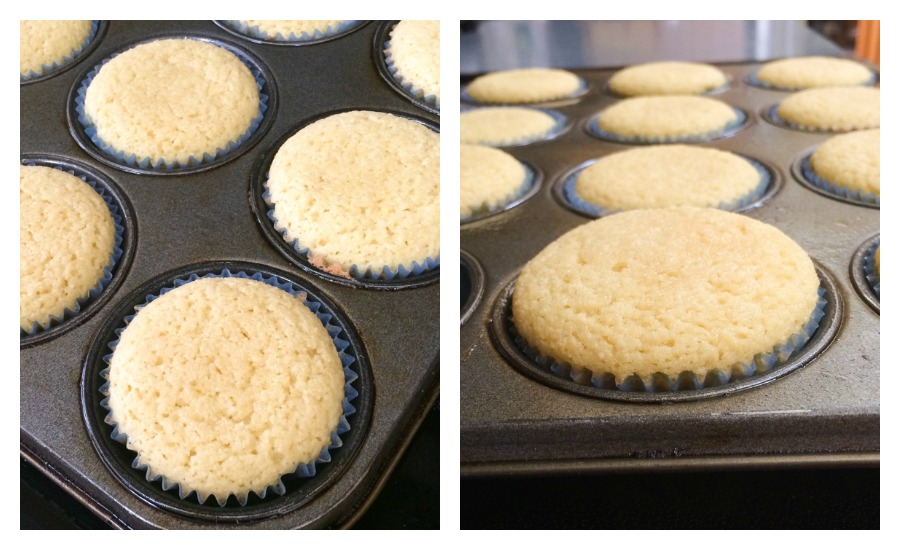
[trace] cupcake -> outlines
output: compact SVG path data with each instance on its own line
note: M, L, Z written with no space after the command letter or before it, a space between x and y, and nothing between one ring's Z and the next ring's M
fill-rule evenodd
M705 94L724 87L729 83L726 75L716 67L707 64L683 62L656 62L631 66L614 73L608 83L609 89L615 93L624 96L667 95L688 95Z
M504 151L489 147L473 145L461 145L460 152L460 216L463 221L474 217L499 211L525 194L532 185L530 171L519 161Z
M462 113L460 119L460 138L462 143L495 146L504 146L521 145L552 138L563 128L565 121L562 115L557 112L520 107L495 107L469 110Z
M328 37L345 31L357 25L360 21L346 20L229 20L224 23L232 29L251 37L259 39L281 42L306 42Z
M811 183L837 196L851 198L873 204L880 204L880 129L853 132L832 137L816 149L811 156L804 172Z
M812 88L839 86L855 86L868 84L874 82L874 73L863 65L853 60L818 56L809 56L784 59L764 64L755 74L750 83L785 90L798 90Z
M804 130L841 132L876 128L880 127L880 92L879 88L863 87L830 87L806 90L790 95L774 108L776 121L780 119L789 126Z
M631 149L603 157L573 175L565 184L565 194L570 203L582 210L595 215L602 215L622 210L676 206L716 207L731 210L742 208L757 199L765 190L770 180L768 173L764 168L730 152L687 145L656 145L643 148Z
M650 96L625 99L598 113L592 120L589 127L592 132L600 137L617 141L647 143L704 141L721 137L744 122L744 115L724 102L706 97L675 95L671 96Z
M120 334L103 375L109 380L102 390L108 397L104 404L110 411L106 421L115 427L113 437L138 454L132 466L146 471L147 481L162 478L163 490L177 485L180 498L188 498L193 492L201 505L211 495L223 507L231 494L243 505L251 492L264 498L269 490L284 494L281 477L296 471L314 472L317 459L328 456L328 449L341 443L336 433L348 429L344 415L353 411L345 402L346 366L335 341L301 296L262 280L225 276L199 278L149 297Z
M70 64L84 50L96 34L98 26L96 22L88 20L20 20L20 80L26 80L35 78L55 69Z
M492 72L476 78L466 87L466 93L469 99L482 103L512 104L517 103L537 103L569 98L575 96L585 88L584 82L573 73L559 69L532 68Z
M111 58L90 74L83 85L78 103L79 118L93 142L109 156L130 166L169 168L193 166L221 157L233 150L255 130L261 120L266 98L260 91L262 84L238 56L223 47L198 39L173 38L142 43Z
M596 385L609 378L621 389L652 391L663 377L669 390L683 385L686 378L695 379L694 389L767 370L785 360L812 335L822 314L817 273L807 253L777 228L741 215L710 209L688 207L628 211L581 225L550 244L523 268L512 294L512 318L524 348L532 350L535 360L547 359L554 365L566 365L573 379Z
M405 20L400 22L390 31L390 39L385 48L386 62L396 81L413 95L432 105L440 106L440 21L414 21Z
M46 329L79 311L81 304L92 296L99 294L112 277L111 268L117 256L121 254L116 242L121 236L107 203L91 185L72 174L45 166L20 166L20 327L23 334L33 334L42 329Z
M267 197L274 226L299 254L320 269L345 278L384 279L421 273L437 266L440 252L439 212L440 184L439 135L427 127L409 119L381 112L352 111L329 116L302 128L280 146L268 172Z

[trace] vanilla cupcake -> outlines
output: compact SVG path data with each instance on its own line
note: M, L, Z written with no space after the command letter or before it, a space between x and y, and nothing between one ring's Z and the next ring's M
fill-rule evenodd
M840 197L846 197L874 204L880 204L880 129L853 132L832 137L816 149L811 156L804 172L810 182L819 187Z
M413 95L432 105L440 106L440 21L425 21L405 20L400 22L390 31L390 40L385 50L386 62L396 81Z
M500 71L489 73L476 78L466 88L467 97L479 103L490 103L505 104L545 102L573 97L583 90L585 84L580 78L571 72L559 69L531 68Z
M863 87L830 87L805 90L789 96L774 108L774 114L788 125L803 130L840 132L878 128L880 124L880 92L879 88Z
M112 277L111 269L117 255L117 229L108 204L89 184L72 174L45 166L20 166L20 327L23 334L33 334L41 329L46 329L79 311L80 305L93 294L98 294Z
M608 83L609 89L615 93L624 96L667 95L688 95L705 94L724 87L729 83L726 75L716 67L707 64L683 62L656 62L631 66L614 73Z
M651 96L630 98L618 102L595 115L588 128L597 136L617 141L647 143L704 141L721 137L729 131L738 127L744 120L744 115L722 101L706 97L675 95L671 96Z
M162 477L163 489L177 485L181 499L194 494L201 505L212 495L222 507L232 494L243 506L251 492L264 498L269 490L284 494L281 477L315 464L330 448L352 408L346 406L344 361L324 324L299 296L267 282L240 277L219 276L195 279L154 297L141 307L121 333L103 374L109 380L103 391L109 396L104 405L111 411L106 421L115 427L113 437L138 454L133 467L147 470L147 480Z
M460 141L465 144L476 144L492 146L504 146L521 145L552 138L564 127L565 122L563 116L558 112L521 107L493 107L468 110L460 115Z
M568 367L574 380L587 378L589 384L610 376L621 389L627 380L641 380L640 392L653 387L653 378L663 375L674 389L688 371L700 387L768 370L783 362L812 335L822 314L817 273L807 253L777 228L741 215L705 208L675 208L628 211L581 225L550 244L524 267L516 282L512 298L512 319L523 345L534 350L534 355Z
M753 83L784 90L799 90L804 89L837 86L856 86L868 84L874 82L874 73L863 65L853 60L818 56L809 56L784 59L766 63L755 73Z
M166 168L194 166L226 155L247 139L261 121L266 97L259 92L262 84L240 58L226 48L202 40L175 38L154 40L137 45L111 58L88 76L79 95L79 118L94 143L113 159L131 166Z
M532 184L530 172L522 163L504 151L489 147L473 145L461 145L460 152L460 216L462 220L499 211L525 194Z
M229 20L225 22L230 28L248 36L255 38L280 42L306 42L332 36L354 27L360 21L346 20Z
M350 111L323 118L301 129L281 145L271 164L266 185L274 226L301 256L320 269L345 278L370 279L391 279L424 272L438 266L440 252L439 213L440 163L439 135L424 125L409 119L386 113L367 111Z
M26 80L39 77L57 68L70 64L88 45L95 35L98 27L97 22L89 20L20 20L20 80Z
M618 152L601 158L575 173L565 184L565 194L569 202L581 210L594 215L603 215L622 210L679 206L716 207L731 210L742 208L757 199L765 190L770 180L768 172L759 165L730 152L687 145L655 145Z

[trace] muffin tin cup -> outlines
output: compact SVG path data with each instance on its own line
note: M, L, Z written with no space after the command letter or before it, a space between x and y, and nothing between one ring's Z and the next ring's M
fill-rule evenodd
M267 183L270 166L282 145L301 129L321 119L343 112L353 111L355 109L344 109L325 113L306 119L280 137L257 162L252 173L249 191L250 206L266 239L287 259L296 266L320 278L343 285L369 289L392 290L415 288L437 282L439 278L440 256L433 258L424 258L409 265L401 265L395 270L386 266L376 274L369 271L362 272L354 265L350 270L351 277L336 275L313 263L308 256L312 252L296 239L289 241L285 230L277 230L273 204L268 199ZM421 124L436 132L440 132L438 126L426 120L398 112L374 109L374 110L400 116ZM371 182L373 186L379 182Z
M94 158L114 168L132 173L146 175L184 175L202 172L225 164L252 147L266 132L274 119L277 108L277 95L272 74L262 61L237 45L214 37L197 34L161 34L131 42L107 57L76 80L69 94L67 102L67 118L71 135L82 149ZM223 149L204 153L201 159L191 156L187 162L158 160L154 163L148 158L138 158L107 143L97 135L96 129L84 113L84 101L88 86L103 66L113 58L139 45L164 39L188 39L209 43L223 48L235 55L247 66L256 80L259 92L259 113L252 121L247 131L236 140L231 142Z
M880 244L880 234L876 234L864 241L853 254L850 265L850 276L854 287L863 301L876 312L880 314L880 274L874 268L874 252Z
M97 46L100 42L108 26L108 21L93 20L89 34L84 43L69 56L64 56L60 61L56 61L49 65L43 65L41 74L31 70L28 75L20 75L20 85L24 85L37 83L62 73L72 67L91 53Z
M704 143L725 138L731 137L741 132L751 124L750 116L747 111L731 106L737 116L737 120L727 123L723 129L701 134L690 134L675 136L645 137L635 136L624 136L603 130L599 126L599 113L593 114L584 124L583 129L589 136L606 141L628 145L669 144L679 143L688 144Z
M460 218L460 224L466 224L482 220L513 208L521 204L538 193L541 187L542 176L536 168L526 162L519 161L525 170L526 174L525 180L521 186L508 198L497 202L489 206L483 207L477 210L470 216Z
M852 204L873 208L880 208L880 195L869 193L864 193L833 184L815 174L811 165L811 157L814 150L810 150L795 160L790 168L796 180L806 187L820 194L830 198Z
M88 294L77 299L74 307L66 308L60 317L51 316L49 322L43 325L35 321L30 331L20 330L20 348L30 347L60 335L85 322L109 300L121 283L126 274L135 250L134 227L134 214L131 206L123 192L115 185L109 177L77 161L54 155L25 154L21 156L21 165L50 167L74 175L91 186L105 202L113 219L115 230L113 249L109 262L104 268L102 276Z
M751 192L737 200L729 202L720 201L715 207L729 211L741 213L749 211L759 207L770 201L776 195L783 185L783 180L775 169L757 160L741 155L746 160L751 163L760 175L760 183ZM593 218L597 218L621 211L621 209L611 209L589 202L578 195L576 186L577 178L582 171L595 163L599 159L591 159L566 172L555 184L553 190L554 197L565 207L579 214Z
M583 396L630 403L657 403L680 402L727 396L772 382L810 363L826 349L839 331L843 315L843 304L831 275L814 261L820 282L820 300L807 325L785 343L777 345L772 352L758 354L746 365L735 365L731 373L711 371L702 383L694 373L683 371L674 381L661 373L654 374L648 386L635 375L618 384L612 374L595 375L587 369L577 371L536 354L516 331L512 319L511 309L515 280L502 289L493 306L490 322L490 331L493 342L502 356L521 373L550 387Z
M252 27L238 20L212 20L215 24L227 32L242 39L258 44L282 46L305 46L318 44L342 37L358 29L367 23L367 21L357 20L348 20L333 27L329 27L323 31L318 29L311 35L304 32L299 38L292 33L287 37L278 33L274 36L262 31L256 26Z
M83 419L90 439L101 460L117 480L137 496L151 505L192 519L216 522L247 522L287 513L308 503L339 477L352 461L366 434L371 417L374 391L368 359L358 336L345 315L317 289L288 273L262 265L235 261L223 261L193 265L165 273L145 283L117 304L90 346L82 369L81 394ZM260 280L282 289L289 288L291 293L305 295L304 302L320 319L329 331L341 356L346 378L344 413L331 445L324 449L319 459L307 464L299 464L294 473L283 475L278 483L268 487L259 495L253 492L243 498L231 494L224 503L211 496L200 504L195 493L184 494L181 487L138 465L136 453L125 446L125 437L110 420L106 396L108 361L122 331L139 308L169 289L195 279L210 276L234 276Z
M461 303L461 314L460 325L464 324L471 316L473 312L483 297L485 284L485 274L483 269L477 260L470 254L461 249L460 254Z

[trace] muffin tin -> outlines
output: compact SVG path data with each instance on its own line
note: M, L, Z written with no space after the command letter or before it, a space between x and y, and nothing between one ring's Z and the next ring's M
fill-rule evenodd
M587 82L590 92L579 98L534 106L559 110L573 125L557 138L503 149L542 173L535 195L501 212L461 225L462 280L469 282L462 297L460 397L462 475L488 475L551 472L718 468L770 465L877 463L879 459L880 323L877 309L854 283L855 254L879 229L879 209L811 191L792 169L803 156L834 134L801 132L767 122L766 111L789 93L749 86L745 80L761 63L717 64L728 75L731 85L714 96L747 114L747 120L738 132L699 145L730 151L759 161L774 177L763 199L741 209L743 214L779 227L812 256L826 291L836 297L826 311L826 319L789 372L703 395L651 394L610 396L592 387L562 387L565 380L532 368L505 336L507 297L521 268L551 241L593 218L570 206L561 191L567 176L595 158L642 145L619 144L594 137L587 128L593 115L621 99L607 91L606 82L618 68L572 70ZM462 77L462 87L476 75Z
M370 21L338 37L297 48L262 44L230 34L211 21L104 22L96 47L74 64L75 68L43 80L21 85L21 158L83 165L120 194L127 220L126 254L107 291L87 310L61 326L66 328L20 344L20 453L108 523L119 528L248 528L349 527L365 510L379 490L438 394L439 306L439 268L422 280L386 287L362 286L331 279L313 268L304 268L273 245L256 206L254 187L259 167L278 139L303 122L326 113L351 109L381 110L414 119L439 131L439 118L389 87L377 67L372 45L380 23ZM127 467L133 454L106 436L96 374L97 360L111 326L121 322L121 313L146 289L177 274L223 268L246 269L276 274L326 301L344 323L365 366L354 386L360 391L359 414L343 445L316 476L289 485L285 496L250 501L247 506L189 505L143 479L143 472ZM272 118L223 162L198 170L163 176L135 171L104 160L76 139L77 129L67 107L84 74L111 54L137 42L163 35L198 37L242 49L267 69L277 100L265 114Z

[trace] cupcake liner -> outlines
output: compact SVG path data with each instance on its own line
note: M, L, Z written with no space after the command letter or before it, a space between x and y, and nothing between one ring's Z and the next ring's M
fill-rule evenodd
M817 303L809 319L798 332L789 337L785 342L775 345L771 351L758 353L747 361L736 363L725 370L714 369L701 376L686 369L674 377L661 373L656 373L646 379L632 375L619 382L613 373L597 373L585 368L574 367L541 354L527 343L522 335L518 333L510 312L508 318L510 330L510 336L517 347L533 362L560 378L571 380L579 385L592 386L600 389L647 393L683 391L717 387L739 380L766 373L787 363L794 353L802 348L814 335L824 315L827 303L824 287L819 286Z
M551 103L573 99L577 98L587 92L588 88L587 82L578 76L579 86L573 93L567 96L543 101L523 103L491 103L483 102L471 97L468 92L468 85L462 90L460 96L462 102L483 106L500 106L504 105L513 106L524 106Z
M489 141L484 140L477 142L477 144L498 147L520 146L547 140L551 139L562 133L566 126L567 122L565 115L558 111L551 109L540 109L528 107L530 109L543 112L549 115L553 118L555 123L553 127L544 133L540 133L518 139L511 140ZM499 107L483 107L491 109L502 109L507 107L497 106ZM471 108L464 108L461 112L465 112L475 110Z
M578 194L576 185L578 176L591 164L588 164L570 174L563 183L563 195L570 206L582 213L595 217L601 217L619 212L623 209L611 209L590 202L584 199ZM721 201L716 205L710 205L722 210L737 211L742 209L757 201L768 189L772 180L771 174L760 162L741 156L746 160L756 169L760 176L760 180L756 187L744 196L732 201Z
M122 212L112 196L103 185L85 176L80 175L71 170L66 170L50 166L77 177L89 185L103 199L107 206L114 222L114 235L113 250L100 278L95 286L89 290L87 294L76 299L74 307L65 307L62 316L51 315L48 321L44 323L34 321L29 330L20 329L20 337L32 336L57 326L74 317L85 307L100 296L112 280L115 266L123 254L122 246L124 231ZM28 162L24 166L45 166L39 163Z
M533 170L522 162L521 164L525 171L525 177L521 185L509 195L499 200L490 203L484 202L478 207L472 209L471 215L460 217L461 222L470 221L491 214L498 212L525 196L535 183L535 176Z
M880 272L875 268L874 261L874 256L876 251L880 245L880 237L865 253L863 264L863 270L867 281L874 292L880 299Z
M596 137L607 140L622 143L645 144L686 143L692 143L705 142L724 137L739 129L747 120L746 114L739 109L733 109L737 116L736 120L730 122L720 129L715 131L699 134L688 134L676 136L659 136L655 137L633 136L624 136L600 129L598 114L593 115L589 121L587 127L589 133Z
M265 76L251 63L237 52L231 50L251 72L254 77L259 93L259 105L258 114L252 119L247 131L235 140L229 141L225 148L217 148L214 153L205 152L199 160L192 154L187 161L157 159L154 163L150 157L139 157L134 153L130 154L107 143L98 135L96 127L85 113L84 106L85 98L88 87L104 65L128 49L126 49L107 57L89 72L78 89L75 99L75 108L78 120L92 143L108 158L118 163L134 168L168 171L187 168L195 168L222 158L232 153L251 137L261 124L267 108L269 97L261 91L266 84Z
M426 95L422 87L416 87L415 83L405 78L396 65L390 49L391 45L391 40L386 40L383 45L383 52L385 56L385 62L388 69L396 82L411 95L423 101L427 104L440 110L440 103L438 97L433 94Z
M90 44L96 36L100 24L100 20L92 20L90 30L84 42L70 53L59 60L55 60L49 65L42 65L40 72L31 70L26 74L20 74L20 82L26 82L45 75L55 70L73 63Z
M334 25L330 25L325 29L317 29L311 34L304 31L298 37L293 31L286 36L279 32L273 35L259 29L259 25L251 25L239 20L223 20L222 22L231 29L242 34L261 40L270 40L280 42L295 42L299 43L319 40L330 37L350 29L364 22L360 20L350 20Z
M776 91L793 92L800 91L810 88L794 88L778 86L759 80L757 76L757 71L755 71L745 79L749 85ZM878 81L877 76L874 72L866 83L859 84L859 86L873 86Z
M274 203L272 202L267 182L268 178L268 173L263 186L262 197L268 208L266 215L285 242L289 243L296 253L320 270L340 276L361 281L384 281L401 280L413 276L417 276L440 266L440 256L433 258L428 256L420 262L414 261L409 265L400 264L396 269L386 265L379 269L368 268L360 269L355 263L346 272L337 264L327 265L308 247L302 245L298 239L291 239L287 234L287 230L279 227L278 221L274 213Z
M236 277L259 281L287 292L303 300L304 305L316 315L332 338L342 364L345 378L342 414L336 428L331 434L331 441L313 461L297 464L291 472L281 475L276 483L268 485L259 492L250 490L246 494L209 495L204 500L196 490L186 491L180 483L169 480L163 475L153 472L149 465L142 464L140 454L131 462L134 469L145 472L145 479L150 483L160 482L164 491L176 488L180 499L185 500L193 496L201 506L209 496L213 496L220 507L224 507L229 497L233 495L241 506L246 506L251 491L264 500L270 490L279 496L285 494L286 489L282 480L285 476L312 477L316 475L317 465L331 462L331 451L344 445L340 437L351 429L347 417L355 413L356 409L350 402L358 397L358 391L351 385L359 376L352 367L356 360L352 355L345 353L350 344L349 340L342 338L343 329L332 321L333 317L320 303L310 299L305 291L295 290L291 282L280 283L275 275L269 276L256 272L249 274L243 271L235 272L226 269L221 272L200 276L196 274L174 280L172 286L162 288L158 293L147 295L143 303L134 307L136 313L126 316L123 320L124 325L114 331L117 337L108 344L109 349L114 352L123 331L141 309L159 297L174 289L201 278ZM129 436L119 430L118 424L112 420L112 411L109 406L109 366L99 372L105 382L99 390L105 396L101 401L101 406L109 412L104 419L105 423L113 427L111 438L127 446ZM101 358L108 366L114 353L110 353Z
M811 158L812 154L803 157L801 164L801 170L804 177L810 184L834 196L880 207L880 194L869 193L851 189L847 187L832 183L817 175L814 171L811 165Z

